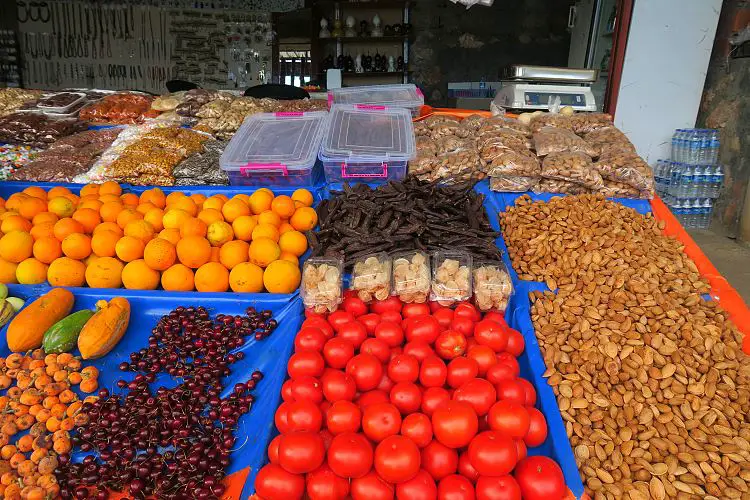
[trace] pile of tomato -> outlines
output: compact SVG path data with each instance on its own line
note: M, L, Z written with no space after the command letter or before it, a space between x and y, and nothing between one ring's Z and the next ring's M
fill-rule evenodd
M521 377L517 357L525 350L523 335L508 326L500 313L480 314L472 304L462 303L452 309L433 304L404 304L394 297L368 305L348 294L338 310L326 316L309 313L295 339L295 350L287 365L289 377L282 389L282 402L274 417L279 434L268 446L269 463L259 471L255 481L256 494L264 500L330 500L431 499L460 500L508 499L553 500L563 498L567 492L560 466L546 456L527 456L527 448L541 445L548 435L545 417L535 408L536 392L531 383Z

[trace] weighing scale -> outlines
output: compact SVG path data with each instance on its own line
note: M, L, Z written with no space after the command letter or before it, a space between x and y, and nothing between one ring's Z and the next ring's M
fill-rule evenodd
M593 69L577 69L539 66L519 65L513 65L505 70L505 77L502 81L502 87L497 91L494 103L498 106L514 110L547 110L554 97L559 97L561 101L561 106L570 106L576 111L597 111L595 99L590 86L598 77L598 71Z

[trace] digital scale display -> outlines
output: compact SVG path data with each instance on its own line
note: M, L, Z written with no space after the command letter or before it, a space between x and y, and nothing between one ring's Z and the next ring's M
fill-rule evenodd
M524 95L525 104L529 106L547 106L552 98L559 97L561 101L561 105L578 106L585 106L586 102L585 95L581 94L576 94L533 92L525 92Z

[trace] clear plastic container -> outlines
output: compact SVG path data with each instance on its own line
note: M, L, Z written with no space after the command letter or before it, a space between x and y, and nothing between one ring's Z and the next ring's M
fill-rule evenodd
M430 265L429 258L425 253L418 251L407 251L393 255L393 265L391 294L398 296L404 303L423 303L427 301L430 291Z
M351 104L380 105L399 108L405 108L409 110L412 117L419 117L420 109L424 104L424 94L413 84L392 84L388 85L360 86L335 89L328 92L329 109L333 104Z
M342 300L342 279L343 263L341 259L325 257L314 257L306 260L303 267L302 278L302 284L300 293L306 308L311 308L317 313L331 312L335 311Z
M225 150L220 159L220 166L227 174L232 185L277 185L308 186L313 184L317 152L328 123L328 113L324 111L303 112L258 113L247 117Z
M372 299L384 300L390 295L391 285L391 277L392 261L387 253L382 252L364 257L354 263L350 288L357 291L358 297L368 304Z
M86 94L81 92L60 92L43 97L37 104L37 108L48 114L69 114L70 112L81 108L86 98ZM64 105L55 105L54 100L64 100Z
M320 155L326 179L330 183L363 180L376 182L402 179L405 175L408 161L416 156L416 147L413 124L408 110L401 108L391 108L383 106L333 104L331 109L330 124L323 140Z
M509 300L514 290L510 276L504 263L500 261L481 261L474 264L473 273L473 282L474 302L478 309L484 312L492 310L502 312L506 310Z
M432 277L430 300L435 301L444 306L448 306L454 303L470 299L472 294L472 257L470 253L459 251L436 251L431 255Z

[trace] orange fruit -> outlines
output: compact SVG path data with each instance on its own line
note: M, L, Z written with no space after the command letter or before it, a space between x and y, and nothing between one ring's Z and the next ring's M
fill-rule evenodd
M120 196L121 202L122 200L123 205L134 208L138 206L139 200L138 196L133 193L125 193Z
M245 262L239 264L232 269L229 276L229 284L232 291L239 293L258 293L263 291L263 269L256 265L249 262Z
M200 208L207 198L204 194L199 193L195 193L189 196L189 198Z
M267 224L272 225L278 228L281 225L282 221L280 217L276 212L272 211L265 211L258 215L257 220L258 224Z
M119 201L112 201L103 203L99 210L102 220L106 222L116 222L117 218L119 214L123 209L123 205Z
M31 229L30 233L32 237L35 241L47 237L54 237L54 223L48 222L36 225Z
M301 188L294 191L291 197L293 201L301 203L303 206L312 207L314 200L313 195L307 189Z
M85 281L85 269L86 267L84 263L67 257L60 257L51 263L47 271L47 280L51 286L64 286L79 287L84 285Z
M143 215L133 208L126 207L118 214L116 222L121 228L125 229L125 228L129 222L141 220L143 219Z
M101 257L96 256L95 254L91 253L89 256L82 260L86 267L90 266L95 261Z
M6 234L0 238L0 257L8 262L18 263L32 256L33 243L34 243L32 236L28 233L23 231L13 231Z
M145 202L147 203L141 203L136 206L136 210L145 216L151 209L158 208L158 207L149 202Z
M163 222L164 211L160 208L154 207L144 214L144 220L149 223L153 227L155 231L160 231L164 229Z
M136 220L128 223L124 229L124 234L127 236L132 236L142 240L145 244L153 238L155 233L153 226L144 220Z
M225 202L226 201L215 195L209 197L204 201L202 206L203 210L210 209L221 211L222 208Z
M98 199L103 203L117 202L118 203L124 206L124 205L119 195L111 194L107 194L103 195L100 195Z
M179 229L163 229L158 235L158 237L166 240L170 242L174 245L178 243L181 238Z
M17 264L5 260L0 258L0 283L7 284L13 284L17 283L16 274Z
M214 262L210 262L201 266L195 273L195 287L198 292L226 292L229 287L229 272L222 264Z
M242 200L245 204L249 204L249 195L248 195L244 193L238 193L233 196L232 199Z
M290 218L289 222L296 230L304 232L305 231L312 230L316 225L318 221L318 216L314 209L309 207L299 207Z
M125 262L131 262L143 257L143 255L145 244L141 239L130 236L124 236L119 239L115 246L116 255L121 260Z
M144 260L150 268L159 271L164 271L171 267L176 262L176 253L175 246L170 242L161 238L155 238L146 245L144 252Z
M208 227L206 236L211 245L215 247L219 247L233 239L234 237L232 226L226 222L222 221L217 221L212 223Z
M168 269L162 274L161 283L164 290L173 291L190 291L194 290L194 274L192 270L183 264L175 264Z
M47 200L47 192L42 188L38 186L30 186L23 190L23 193L27 194L28 196L37 198L43 200Z
M0 197L0 208L4 208L6 202L4 198Z
M80 223L83 227L86 234L92 234L98 224L102 222L98 211L90 208L80 208L74 212L72 218Z
M160 273L148 267L143 259L138 259L126 264L122 271L122 283L126 289L147 290L153 290L157 288L160 282Z
M61 186L55 186L50 189L46 194L46 199L52 199L59 196L63 196L72 193L67 187ZM83 192L81 194L83 197Z
M173 203L167 205L168 210L174 209L178 209L182 210L186 212L193 217L197 215L199 209L195 202L191 198L187 197L184 197L177 200Z
M99 194L100 186L99 184L88 184L84 186L83 186L80 192L81 196L89 195L90 194L97 195Z
M218 198L221 200L225 203L229 201L229 197L226 195L222 193L219 193L212 196Z
M277 227L269 224L258 224L255 228L252 233L252 239L261 238L269 238L278 243L280 235Z
M17 265L16 272L16 278L19 284L30 285L44 283L47 279L47 272L48 266L44 263L34 258L28 258Z
M279 246L282 252L286 252L294 255L298 257L302 256L308 248L308 243L305 235L297 231L289 231L280 236L279 241Z
M56 259L62 256L62 247L60 241L53 237L45 237L39 239L34 242L32 251L34 258L45 264L49 264Z
M63 196L52 199L48 202L47 211L51 212L61 218L66 217L70 217L75 211L75 205L67 198Z
M182 238L190 236L195 236L206 237L208 225L202 220L196 217L192 217L185 221L180 228L180 234Z
M83 225L79 222L71 218L67 217L61 219L55 223L54 228L54 233L55 237L62 242L68 235L75 233L83 233L84 229Z
M280 236L287 232L291 231L295 231L294 227L290 224L287 222L282 222L278 229L279 229Z
M9 210L13 210L18 211L23 200L24 200L30 197L24 193L14 193L7 199L6 203L5 208Z
M68 199L76 206L77 206L80 201L80 198L76 195L72 193L67 194L62 196Z
M274 198L273 194L269 194L268 190L263 190L259 189L252 194L249 199L248 203L253 214L257 215L267 210L271 210L272 202Z
M301 280L301 274L298 266L286 260L276 260L268 265L263 274L263 282L266 289L269 293L292 293L298 288Z
M182 239L177 243L176 248L178 258L181 263L191 268L196 269L209 261L211 254L211 245L207 239L199 236L192 236Z
M257 239L253 239L249 246L249 262L250 262L264 268L279 258L281 252L279 246L275 241L268 238L259 238Z
M162 223L164 228L171 229L180 229L183 223L187 221L192 216L183 210L179 209L167 209L163 217Z
M250 241L252 238L252 233L258 223L256 221L253 216L245 215L234 220L232 227L236 238L245 241Z
M197 216L198 218L208 225L216 221L224 221L224 217L220 210L210 208L205 210L205 208L199 212Z
M144 191L140 196L139 201L140 204L150 203L156 207L160 208L164 208L166 201L166 197L163 192L160 188L155 188Z
M19 210L19 214L26 219L31 221L36 215L47 211L47 202L39 198L34 197L30 197L22 202Z
M282 219L287 219L293 215L296 209L294 202L290 196L284 195L279 195L272 200L271 209L279 215Z
M281 252L279 259L280 260L285 260L294 263L295 265L299 265L299 261L298 257L290 253L286 252Z
M90 255L92 250L91 245L91 239L89 236L79 233L72 233L64 238L62 242L62 250L65 255L73 259L80 260L84 259Z
M90 195L82 195L79 199L79 204L86 201L100 201L98 195L88 194ZM63 196L68 196L68 194L64 194Z
M95 210L98 214L103 204L100 200L96 199L94 200L87 200L83 201L78 205L78 209L84 208L91 209Z
M212 247L211 250L211 254L209 260L209 262L220 262L220 248L218 247Z
M248 260L248 255L249 245L247 242L240 240L233 240L235 241L230 241L221 246L219 260L227 269L232 270L237 265Z
M122 285L122 272L124 268L124 264L117 259L112 257L107 256L97 258L86 267L85 276L86 282L90 288L120 288Z
M99 186L98 194L101 195L113 194L119 197L122 193L122 189L118 183L114 181L107 181Z
M183 192L177 191L173 191L168 194L165 199L166 206L168 206L174 203L178 200L187 196Z
M113 232L118 235L118 238L124 234L122 229L114 222L102 222L95 228L93 234L96 234L102 231L109 231Z
M0 231L6 234L10 232L17 231L22 231L29 232L33 226L31 222L24 218L19 215L15 215L9 212L5 214L10 213L10 215L6 217L2 220L2 224L0 224Z
M221 210L225 220L230 223L236 219L241 216L250 214L250 207L246 203L241 200L237 199L232 199L223 205Z
M59 218L56 214L49 212L41 212L35 216L32 220L32 225L36 225L44 223L53 223L53 224L59 220Z
M116 254L116 246L121 236L113 231L98 231L92 236L91 243L91 248L94 254L100 257L114 257Z

